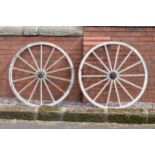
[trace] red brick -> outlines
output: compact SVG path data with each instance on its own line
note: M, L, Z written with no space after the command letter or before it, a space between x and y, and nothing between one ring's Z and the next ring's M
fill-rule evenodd
M95 41L97 42L93 41L89 42L91 41L85 41L84 44L84 46L92 46L93 45L94 46L99 44L103 42L101 41Z
M85 37L84 35L84 39L83 37L84 41L101 41L104 40L102 41L107 40L105 41L111 40L111 37Z
M144 31L140 32L132 32L132 36L144 36L142 37L146 36L146 32Z
M135 37L135 39L133 40L138 41L153 41L153 37Z

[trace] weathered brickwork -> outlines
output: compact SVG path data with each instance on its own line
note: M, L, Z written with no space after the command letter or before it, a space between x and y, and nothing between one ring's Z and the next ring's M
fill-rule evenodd
M8 73L9 65L13 57L19 49L28 44L33 42L44 41L52 43L57 45L64 49L68 53L72 60L74 64L75 70L75 80L73 88L70 94L66 100L77 101L81 101L88 102L84 98L79 87L78 76L78 70L80 62L88 50L94 46L102 42L111 41L119 41L127 43L135 47L141 54L146 62L148 68L149 78L147 87L144 94L140 100L142 102L155 102L155 27L100 27L93 26L89 27L83 27L83 36L80 31L81 36L65 36L66 31L63 36L42 36L38 32L38 28L34 27L32 32L27 27L22 36L23 31L18 30L18 36L13 33L9 35L9 32L4 34L1 31L0 40L0 97L11 98L15 97L10 88L8 80Z

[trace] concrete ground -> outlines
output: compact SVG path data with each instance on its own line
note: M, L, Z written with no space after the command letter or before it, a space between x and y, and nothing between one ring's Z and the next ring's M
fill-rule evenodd
M66 122L85 122L83 123L74 123L65 123L55 124L46 125L47 128L90 128L115 128L115 126L108 126L111 125L106 123L115 123L122 124L120 123L129 124L147 124L155 124L155 107L153 108L151 103L149 107L133 107L122 109L100 109L89 104L88 105L84 104L83 105L80 103L66 102L63 104L57 105L52 107L46 105L35 108L21 104L6 104L0 105L0 120L22 120L34 121L34 123L30 124L28 127L34 126L35 128L44 127L44 125L38 126L35 122L45 121L49 121ZM131 128L135 126L131 126L133 125L128 126L124 125L123 127L121 124L119 128ZM25 124L21 123L24 129ZM20 121L17 124L17 128L19 125ZM96 122L96 124L90 123L91 122ZM87 122L88 122L88 124L84 124ZM100 123L104 123L105 124L100 124ZM139 127L137 126L136 126L137 129ZM68 124L70 125L65 125ZM117 129L117 124L116 127Z
M109 123L91 123L81 122L83 123L77 122L71 122L53 121L35 121L17 120L0 120L0 129L155 129L155 124L127 124Z

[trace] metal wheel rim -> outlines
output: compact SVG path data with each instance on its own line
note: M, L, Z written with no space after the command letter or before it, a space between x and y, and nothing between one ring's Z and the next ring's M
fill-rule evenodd
M104 109L105 108L124 108L128 107L132 105L140 99L144 92L146 88L148 81L148 73L147 66L142 56L141 55L135 48L128 44L123 42L111 41L107 42L104 42L93 47L88 51L82 60L80 64L79 70L78 72L78 76L80 87L82 91L82 92L86 98L89 102L96 106ZM109 45L118 45L127 47L133 51L137 56L140 60L143 66L145 75L143 86L142 90L141 91L137 97L132 101L125 105L124 105L117 107L112 107L104 106L98 103L93 101L91 97L89 96L85 90L85 88L83 84L82 77L82 70L86 60L92 52L98 48L103 47L101 46L106 46Z
M72 61L69 56L63 49L56 45L48 42L34 42L36 43L31 43L20 49L13 58L10 64L9 71L9 82L11 89L16 97L25 104L29 105L30 106L40 106L40 103L39 105L33 104L29 102L21 96L20 95L16 89L13 83L13 71L12 67L13 67L19 55L27 49L33 47L33 46L44 45L49 46L58 50L62 53L67 60L70 66L71 75L70 79L70 83L67 90L62 97L57 100L56 101L49 104L47 105L52 106L53 106L57 104L62 102L69 94L72 88L74 81L75 75L74 70L74 66L72 62Z

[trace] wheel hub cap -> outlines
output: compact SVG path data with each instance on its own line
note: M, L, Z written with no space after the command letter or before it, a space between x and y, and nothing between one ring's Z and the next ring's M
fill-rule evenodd
M46 78L45 77L45 73L42 71L38 71L37 74L37 78L42 79Z
M109 74L109 78L112 80L115 80L117 77L117 73L116 72L112 72Z

